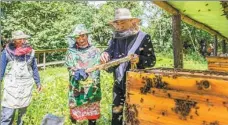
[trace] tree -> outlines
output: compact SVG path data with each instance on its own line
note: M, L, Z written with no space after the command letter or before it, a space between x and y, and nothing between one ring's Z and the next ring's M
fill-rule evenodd
M65 38L71 31L74 25L81 23L83 23L90 27L93 21L92 17L94 14L94 7L89 5L85 2L32 2L26 1L28 2L3 2L1 8L3 10L3 14L1 17L2 32L4 36L10 37L11 31L20 29L27 33L31 35L32 37L30 41L36 49L46 49L65 48L68 46Z
M108 41L112 36L111 37L113 30L109 25L108 23L114 19L114 13L116 8L128 8L132 12L132 16L137 17L143 14L143 9L139 2L115 2L111 1L113 2L107 2L107 3L102 5L99 9L96 10L96 14L94 15L93 30L93 39L95 40L97 44L103 45L107 45Z

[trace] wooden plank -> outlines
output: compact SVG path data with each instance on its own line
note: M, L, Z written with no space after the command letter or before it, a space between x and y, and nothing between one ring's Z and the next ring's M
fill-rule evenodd
M218 63L216 62L221 63L228 63L228 57L206 57L206 58L209 64L210 63Z
M40 62L40 54L37 54L37 64L41 63Z
M226 64L209 64L208 67L217 68L217 67L220 68L228 68L228 65Z
M128 72L127 75L128 80L127 81L128 84L133 86L135 90L139 89L138 90L146 85L147 81L144 79L148 79L153 80L156 76L160 76L161 78L162 83L166 83L166 89L179 90L181 91L192 92L203 94L215 95L220 96L224 96L228 97L228 80L220 79L212 77L212 76L207 78L197 77L197 75L193 76L183 76L162 74L156 74L156 75L152 73L132 72ZM208 87L204 87L200 82L207 80L209 83ZM223 76L226 77L228 76Z
M224 39L227 41L228 41L228 38L222 35L217 31L211 28L204 24L193 19L189 17L188 16L181 13L180 12L181 16L181 20L199 29L201 29L213 35L217 35L219 38ZM175 14L179 13L177 9L170 5L168 2L164 1L154 1L152 2L161 8L167 11L168 13L172 14L176 15Z
M218 46L218 42L217 35L215 35L214 38L214 54L212 55L217 56Z
M217 72L205 70L203 71L204 70L199 71L195 70L183 70L177 69L173 70L169 70L169 69L168 67L166 71L166 69L162 69L162 70L158 68L151 68L153 69L142 70L136 71L138 70L132 70L132 72L136 72L152 74L157 75L161 75L166 76L173 77L173 78L177 76L187 77L206 78L210 78L224 80L228 80L228 73L226 72Z
M228 108L228 97L219 96L203 94L198 94L198 93L182 91L170 90L161 89L151 88L150 92L147 93L148 96L154 96L173 99L178 99L192 101L198 102L210 105L217 106L224 106ZM130 86L129 88L128 86L128 90L131 94L131 91L133 91L137 93L141 93L140 90L141 89L137 89L134 87Z
M216 71L227 72L228 70L228 68L224 68L220 67L222 68L218 67L208 67L209 70Z
M187 110L188 108L186 108L186 112L184 109L182 110L177 110L176 108L178 105L175 101L174 99L158 97L151 95L144 95L137 93L139 92L131 91L126 91L132 94L128 95L126 100L128 105L132 105L134 104L138 113L137 117L136 117L142 125L158 125L156 124L163 125L186 125L184 124L191 125L201 125L204 123L208 123L206 124L214 123L216 120L219 124L220 125L224 125L228 124L228 112L227 107L221 106L212 106L205 104L197 102L195 106L196 107L189 108L189 111ZM181 111L185 112L185 116L181 115ZM131 110L130 108L127 110Z
M226 57L209 57L211 58L207 57L208 67L209 70L216 71L228 71L228 58Z
M111 67L116 66L122 63L131 61L133 59L134 55L132 54L130 55L129 55L125 57L119 59L113 60L107 63L96 65L90 68L86 69L86 71L87 73L92 72L96 70L102 70L107 69Z
M217 65L227 66L228 64L228 63L224 62L226 63L223 62L219 62L219 60L216 62L208 62L208 65L215 65L219 66Z
M172 30L173 46L174 62L174 68L183 68L183 44L181 40L181 18L180 14L176 14L172 16Z
M53 65L64 64L66 62L64 61L55 61L53 62L49 62L45 64L41 63L43 64L39 64L36 66L40 67L44 67L44 65L47 66Z
M39 50L35 50L35 53L45 53L43 52L47 53L60 52L64 52L68 49L66 48L62 48L58 49L51 49Z
M46 52L44 52L43 55L43 68L45 71L46 65Z
M214 67L217 68L215 67L222 68L228 68L228 63L211 63L207 65L209 66L207 67Z
M61 52L66 52L67 50L67 48L61 48L57 49L49 49L39 50L35 50L35 53L45 53L43 52L48 53ZM104 49L108 47L106 46L95 46L100 49Z

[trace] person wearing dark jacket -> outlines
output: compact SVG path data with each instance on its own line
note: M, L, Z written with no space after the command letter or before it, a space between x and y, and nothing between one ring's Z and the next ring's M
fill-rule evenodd
M109 46L101 55L101 61L102 63L106 63L112 60L119 59L131 54L134 54L134 58L132 61L136 63L138 69L144 69L148 67L152 67L156 64L156 59L150 35L147 34L139 30L139 26L138 25L140 21L140 19L131 17L131 14L129 10L125 8L120 8L115 10L115 20L111 22L110 23L112 27L113 27L115 31L112 38L109 42ZM112 120L112 125L122 125L123 123L123 109L125 101L126 83L125 85L126 79L126 72L130 70L131 64L127 63L123 63L118 66L111 69L112 70L109 69L110 72L113 72L114 76L114 81L115 81L113 89L113 99Z

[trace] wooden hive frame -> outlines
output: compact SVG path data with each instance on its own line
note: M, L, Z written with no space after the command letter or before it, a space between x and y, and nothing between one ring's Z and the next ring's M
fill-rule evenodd
M155 68L157 69L143 70L139 70L131 71L127 73L127 78L126 109L126 118L127 124L136 125L138 124L143 125L181 125L185 124L192 125L224 125L228 124L228 73L222 72L207 71L185 70L181 70L165 69Z

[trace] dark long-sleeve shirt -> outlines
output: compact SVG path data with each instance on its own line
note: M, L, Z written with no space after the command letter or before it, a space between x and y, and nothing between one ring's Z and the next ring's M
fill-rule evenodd
M137 68L142 69L155 66L156 60L156 59L152 43L150 36L150 35L147 34L141 42L141 43L139 47L136 51L135 54L137 54L139 57L139 63L137 64ZM109 46L107 50L104 51L108 53L109 53L111 60L116 59L118 59L127 56L128 52L128 48L129 44L133 41L135 42L136 38L137 38L138 34L135 35L123 38L114 38L112 42L108 44L110 45ZM126 68L125 74L121 83L115 84L124 89L125 87L126 75L126 71L129 71L130 67L130 65L128 65L127 70ZM116 80L115 76L114 74L114 77ZM115 67L113 70L114 71Z
M0 63L1 69L0 80L2 81L4 76L7 65L9 60L8 60L6 56L6 52L5 49L2 53L1 58L1 65ZM33 57L31 65L31 67L33 71L33 77L36 84L39 85L40 83L40 77L38 72L38 68L34 57ZM16 59L21 61L25 60L25 56L26 56L27 61L30 57L30 55L23 55L24 56L19 56L15 57L18 58Z

